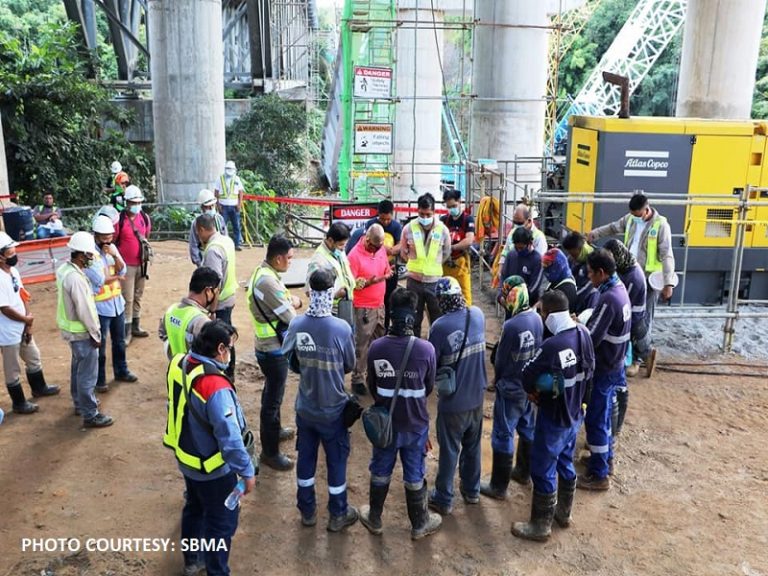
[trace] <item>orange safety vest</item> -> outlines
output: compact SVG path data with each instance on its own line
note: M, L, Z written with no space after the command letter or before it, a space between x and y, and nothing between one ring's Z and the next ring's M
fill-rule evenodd
M120 280L116 279L111 282L103 284L98 293L94 296L94 300L97 302L107 301L116 298L121 295L122 290ZM114 260L111 265L105 266L103 258L105 256L99 255L99 261L105 277L115 275L115 267Z

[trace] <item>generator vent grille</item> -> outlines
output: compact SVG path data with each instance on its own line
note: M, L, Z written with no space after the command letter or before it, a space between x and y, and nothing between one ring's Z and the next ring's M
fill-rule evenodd
M730 237L732 233L734 214L734 209L707 209L705 233L705 237L710 238L726 238Z

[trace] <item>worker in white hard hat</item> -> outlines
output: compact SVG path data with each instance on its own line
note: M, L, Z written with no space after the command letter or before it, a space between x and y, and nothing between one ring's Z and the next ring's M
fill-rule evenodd
M13 413L28 414L38 411L38 406L26 399L21 383L21 359L25 364L27 378L34 397L55 395L60 391L58 386L48 386L45 379L39 350L32 336L33 316L29 309L29 294L24 288L20 274L17 269L18 257L16 250L17 243L6 232L0 232L0 350L7 389L12 400Z
M111 173L104 186L104 191L109 197L110 204L118 210L123 210L125 204L124 195L125 189L130 185L130 179L119 161L113 161L110 167Z
M98 375L98 351L101 345L102 335L97 311L90 282L83 271L92 265L98 252L93 236L87 232L80 231L72 235L67 246L71 253L70 259L57 269L57 322L64 340L69 343L71 350L71 391L76 415L83 416L83 426L89 428L102 428L113 424L113 418L99 412L95 391Z
M114 225L107 215L98 215L93 219L92 228L98 252L93 265L84 271L91 283L101 328L102 338L99 355L98 378L96 388L96 392L107 392L109 388L106 382L106 368L107 336L111 336L112 364L114 380L121 382L135 382L139 379L128 368L126 357L125 328L125 302L122 292L121 281L125 278L127 267L121 255L112 242L114 235Z
M233 232L232 238L234 242L236 250L241 251L242 239L240 220L240 213L242 206L244 188L241 181L237 175L237 170L234 161L230 160L226 162L224 172L215 184L215 194L218 200L220 212L224 218L225 222L229 222L232 224Z
M125 340L129 344L132 337L147 337L149 333L140 327L141 303L146 280L148 276L148 267L152 254L148 239L151 232L151 221L148 215L142 211L142 204L145 199L141 191L137 186L131 185L125 191L126 208L120 213L115 229L114 243L126 264L127 268L122 291L125 301Z
M221 214L217 213L216 208L217 199L213 191L206 189L201 189L198 195L197 201L200 208L201 214L211 214L215 219L215 225L218 232L224 235L228 235L226 223ZM190 231L189 240L189 253L191 261L195 266L200 267L202 260L202 247L193 221Z

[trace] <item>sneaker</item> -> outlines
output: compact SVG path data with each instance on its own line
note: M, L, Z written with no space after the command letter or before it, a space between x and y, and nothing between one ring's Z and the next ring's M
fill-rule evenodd
M339 532L352 525L357 522L359 514L356 508L348 504L347 513L343 516L330 516L327 526L328 532Z
M593 491L606 491L610 489L611 485L610 479L607 475L605 478L599 478L593 474L589 473L584 475L579 475L577 482L577 488Z
M428 500L428 508L436 512L442 516L449 516L452 512L452 506L446 506L435 501L431 495Z
M639 364L635 362L630 365L631 366L626 367L625 371L626 377L631 378L636 377L638 374L640 370L640 366Z
M138 377L130 371L128 371L124 374L114 376L116 381L132 383L138 381Z
M185 565L183 569L182 576L197 576L201 574L205 569L205 563L194 563L196 564Z
M83 426L86 428L102 428L111 426L114 422L113 418L109 416L102 413L97 413L92 419L83 419Z
M267 456L262 452L259 457L259 463L279 471L288 471L294 468L294 461L284 454L280 453L273 456Z
M312 527L316 525L317 521L317 514L314 510L310 516L306 516L302 514L301 518L301 522L302 526L307 527Z
M240 246L236 246L235 249L237 251L241 251L244 249Z
M479 504L480 501L479 494L472 494L466 493L460 486L460 492L463 499L466 504L470 505L474 505Z
M295 437L295 430L289 427L285 427L280 429L279 436L279 442L287 441Z

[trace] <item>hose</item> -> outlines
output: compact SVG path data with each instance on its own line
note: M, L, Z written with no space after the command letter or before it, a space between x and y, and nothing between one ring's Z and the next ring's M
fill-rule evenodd
M731 372L726 372L706 371L678 368L672 368L668 366L657 365L657 370L668 372L701 375L726 376L733 377L761 378L768 379L768 373L741 372L737 373Z

